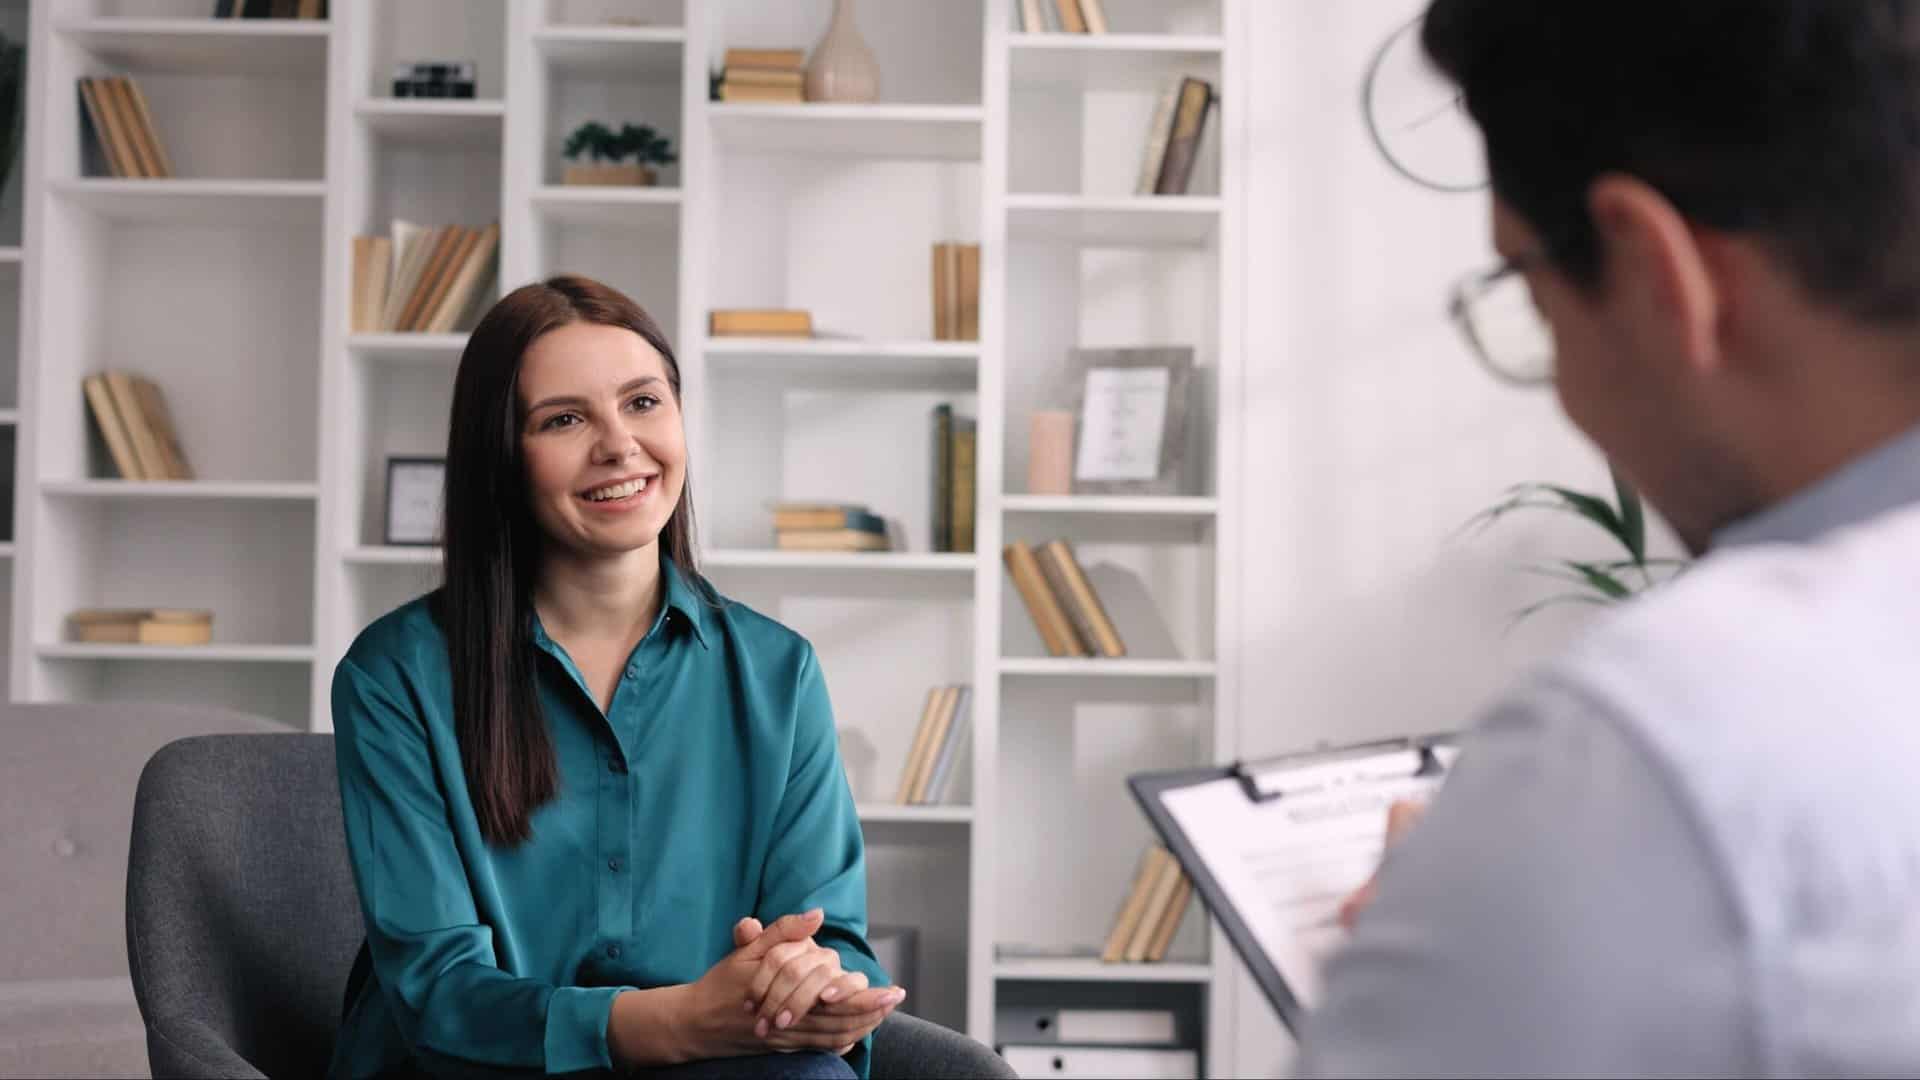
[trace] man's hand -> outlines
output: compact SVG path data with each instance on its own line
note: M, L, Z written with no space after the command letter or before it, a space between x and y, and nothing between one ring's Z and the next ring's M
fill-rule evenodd
M743 1002L743 1012L755 1016L755 1034L765 1039L768 1047L776 1050L831 1049L836 1056L843 1055L874 1030L905 998L904 988L869 988L865 973L841 971L837 953L814 944L810 938L804 942L781 942L768 949L753 986L766 986L766 991ZM748 917L734 927L735 945L744 947L760 939L764 931L758 920ZM817 956L818 951L832 954L830 963ZM805 944L812 952L791 947ZM782 985L790 987L782 998Z
M1398 842L1418 821L1425 812L1426 804L1416 800L1398 800L1389 808L1385 842L1388 847ZM1375 896L1378 870L1366 883L1343 901L1339 910L1340 923L1351 932L1357 917L1372 903Z

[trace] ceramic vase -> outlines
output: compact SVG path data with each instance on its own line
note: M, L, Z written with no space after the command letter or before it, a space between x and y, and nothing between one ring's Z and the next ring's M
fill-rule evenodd
M810 56L805 71L805 96L809 102L870 103L878 100L879 70L873 54L854 24L853 0L835 0L830 25Z

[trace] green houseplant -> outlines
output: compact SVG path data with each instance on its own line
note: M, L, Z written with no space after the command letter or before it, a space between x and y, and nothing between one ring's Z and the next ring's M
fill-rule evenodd
M563 174L563 182L570 185L631 185L650 186L657 182L656 166L672 165L678 160L669 138L644 125L625 124L617 131L597 121L587 121L574 129L563 146L563 154L570 163ZM583 157L590 159L590 163L580 163Z
M1526 571L1573 587L1526 606L1514 614L1515 623L1547 607L1569 603L1606 605L1626 600L1683 570L1687 560L1649 557L1646 545L1646 517L1640 496L1615 470L1610 469L1614 490L1611 497L1543 483L1525 483L1509 488L1500 502L1474 516L1468 527L1484 528L1519 510L1537 510L1570 514L1602 530L1621 549L1617 557L1588 560L1566 559L1524 567Z

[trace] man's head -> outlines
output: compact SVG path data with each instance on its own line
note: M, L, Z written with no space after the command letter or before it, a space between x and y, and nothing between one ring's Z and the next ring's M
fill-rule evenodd
M1695 549L1720 525L1793 492L1844 461L1920 420L1920 4L1889 0L1627 0L1569 3L1528 0L1435 0L1426 17L1423 42L1431 58L1456 82L1485 137L1495 199L1495 242L1502 255L1517 261L1556 338L1558 392L1569 416L1641 487Z

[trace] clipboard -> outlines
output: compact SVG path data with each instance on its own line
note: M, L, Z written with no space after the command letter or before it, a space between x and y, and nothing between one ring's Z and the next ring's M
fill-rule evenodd
M1191 881L1195 890L1289 1030L1297 1034L1307 1011L1228 894L1222 882L1164 801L1170 793L1232 779L1250 805L1259 808L1325 793L1311 787L1315 779L1367 759L1392 757L1407 764L1406 772L1394 771L1391 780L1427 778L1436 786L1451 767L1457 748L1450 734L1398 738L1213 767L1139 773L1127 777L1129 789L1158 836ZM1384 833L1384 810L1379 823Z

